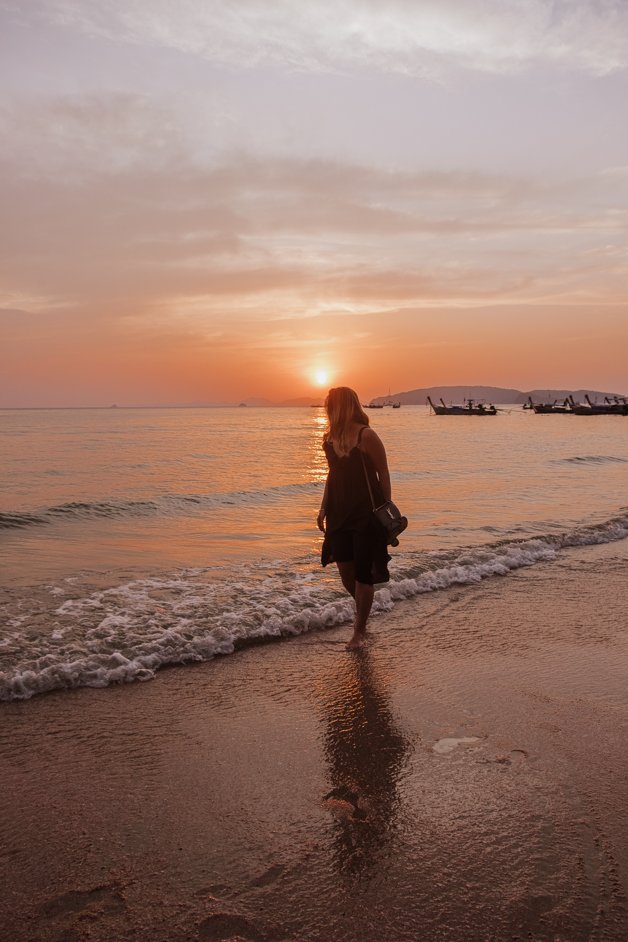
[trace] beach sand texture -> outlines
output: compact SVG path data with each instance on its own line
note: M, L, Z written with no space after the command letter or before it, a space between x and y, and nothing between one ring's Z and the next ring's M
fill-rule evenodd
M404 942L408 940L620 940L628 938L628 619L626 601L627 546L625 542L568 550L555 560L485 582L413 599L374 619L368 649L355 655L344 651L347 627L306 634L284 643L249 648L227 659L162 671L153 683L62 692L2 705L0 819L1 937L9 942L145 940L323 940Z

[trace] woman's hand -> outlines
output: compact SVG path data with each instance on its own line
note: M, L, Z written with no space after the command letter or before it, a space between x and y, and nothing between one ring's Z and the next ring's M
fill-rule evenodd
M325 483L324 492L322 498L319 512L317 518L317 526L324 534L325 528L326 508L328 500L328 494L329 474Z

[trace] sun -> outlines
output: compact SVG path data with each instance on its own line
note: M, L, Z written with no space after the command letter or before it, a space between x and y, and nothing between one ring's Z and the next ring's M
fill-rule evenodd
M317 385L322 387L328 384L329 378L329 374L327 370L323 369L316 369L314 372L314 380Z

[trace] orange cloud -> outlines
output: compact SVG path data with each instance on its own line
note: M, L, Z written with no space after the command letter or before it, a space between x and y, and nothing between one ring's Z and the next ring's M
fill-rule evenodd
M382 169L355 162L238 155L202 163L163 116L138 96L87 96L80 99L53 99L4 116L14 130L0 170L0 192L6 223L0 232L0 333L0 405L221 400L256 394L282 398L306 392L313 364L323 359L367 397L388 389L449 382L623 387L626 326L625 173L582 173L555 184L505 173Z

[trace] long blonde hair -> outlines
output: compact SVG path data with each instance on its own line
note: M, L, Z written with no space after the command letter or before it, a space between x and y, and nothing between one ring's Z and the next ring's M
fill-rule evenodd
M369 419L363 410L356 392L348 387L337 387L330 389L325 400L325 407L328 419L328 423L325 432L325 440L333 440L336 444L338 453L345 455L349 453L351 440L352 424L369 426Z

